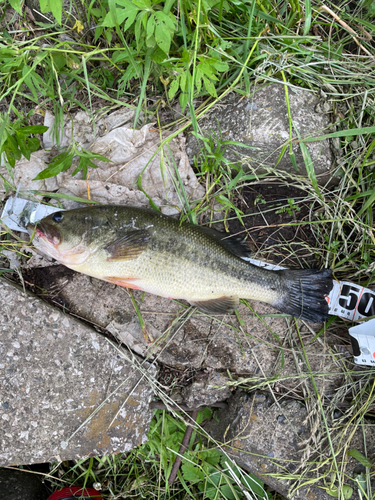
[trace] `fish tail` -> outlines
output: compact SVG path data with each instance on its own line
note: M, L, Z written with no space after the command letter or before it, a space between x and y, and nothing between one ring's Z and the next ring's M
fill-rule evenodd
M330 269L317 270L311 269L305 269L303 270L285 270L277 271L283 280L283 291L280 298L272 304L279 310L300 319L317 323L324 322L328 317L328 308L327 296L333 287L332 272Z

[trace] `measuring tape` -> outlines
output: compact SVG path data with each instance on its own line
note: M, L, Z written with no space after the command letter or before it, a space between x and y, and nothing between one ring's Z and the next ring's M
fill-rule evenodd
M351 321L360 321L359 325L349 328L353 352L355 364L375 366L375 318L365 321L362 320L370 317L375 316L375 291L360 286L346 281L338 282L335 281L332 289L327 299L329 307L329 313Z
M327 298L329 309L329 314L338 316L349 321L362 321L356 326L349 328L355 364L375 366L375 318L365 321L364 319L375 316L375 291L360 286L346 281L333 281L333 287ZM26 226L29 221L33 223L60 209L55 207L47 206L40 203L20 198L17 195L9 198L6 203L0 221L12 229L20 231L27 232ZM251 258L243 259L257 266L272 270L286 269L284 267Z

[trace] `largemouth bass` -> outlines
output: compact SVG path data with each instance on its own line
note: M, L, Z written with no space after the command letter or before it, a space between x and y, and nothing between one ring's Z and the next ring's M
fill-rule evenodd
M155 211L123 206L95 206L53 213L35 225L28 225L29 234L35 233L33 241L36 247L66 266L81 273L125 287L141 290L164 297L185 300L206 313L231 313L239 304L239 298L258 300L270 304L280 311L308 321L319 322L326 320L328 313L327 296L333 286L330 270L285 270L271 271L250 264L241 258L249 251L235 239L211 229L180 222Z

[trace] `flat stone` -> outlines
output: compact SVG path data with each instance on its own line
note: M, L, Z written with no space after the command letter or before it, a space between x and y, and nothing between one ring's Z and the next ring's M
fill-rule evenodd
M229 401L229 407L218 411L217 419L213 419L205 429L214 438L220 442L225 442L224 450L243 468L260 478L283 496L297 500L329 500L333 498L324 490L330 485L330 475L327 475L326 484L321 479L328 470L328 464L318 471L315 470L322 458L314 453L317 443L314 438L319 434L319 429L312 429L305 406L302 402L287 399L277 403L268 395L257 393L251 395L239 390ZM338 426L326 415L332 433L331 437L336 451L339 444L343 445L343 451L337 454L336 459L343 474L344 482L354 490L351 500L358 499L357 489L352 480L355 470L361 464L349 456L345 455L346 447L337 431ZM373 456L375 445L375 431L371 422L364 420L361 426L366 439L368 457ZM362 432L358 432L350 439L350 448L364 450ZM328 443L322 452L324 457L330 457ZM294 473L296 478L295 482L282 478ZM347 437L353 432L353 426L348 426ZM298 478L305 486L298 488Z
M5 281L0 278L0 328L1 332L0 359L0 465L23 464L72 459L127 451L145 442L152 413L148 406L153 392L143 377L143 371L151 377L155 376L155 367L133 356L129 351L119 348L91 328ZM141 370L136 367L142 363Z
M297 173L289 157L289 145L279 164L278 162L282 147L289 139L289 121L284 84L274 84L256 88L249 98L240 97L236 94L232 94L218 103L212 110L204 116L200 122L200 132L206 137L210 135L217 144L217 137L223 141L236 141L244 145L227 145L222 148L223 157L232 163L239 164L245 169L250 169L260 174L268 169L285 171L291 174L307 175L304 159L298 141L297 129L300 138L314 137L325 134L330 123L330 112L320 113L315 111L319 100L313 92L288 86L290 109L294 127L292 131L293 143L293 151L295 155L298 171ZM306 143L318 181L325 183L328 179L334 160L329 140ZM190 162L199 151L200 147L194 135L189 135L186 149Z
M202 380L197 380L188 386L183 388L182 391L183 400L188 407L193 408L201 406L215 406L215 403L224 401L231 396L231 389L227 384L229 379L216 371L212 371Z

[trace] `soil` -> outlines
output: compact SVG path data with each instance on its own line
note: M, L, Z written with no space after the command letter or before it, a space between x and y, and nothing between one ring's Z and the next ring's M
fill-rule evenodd
M255 186L245 187L237 201L236 205L244 214L243 219L244 227L233 212L228 223L229 229L232 234L241 234L246 237L254 253L261 252L261 255L253 256L283 264L287 268L316 267L318 263L312 250L316 245L316 238L313 234L308 223L309 205L300 202L306 198L306 194L303 190L293 187L276 184L260 184ZM287 225L300 222L307 223L299 225Z

